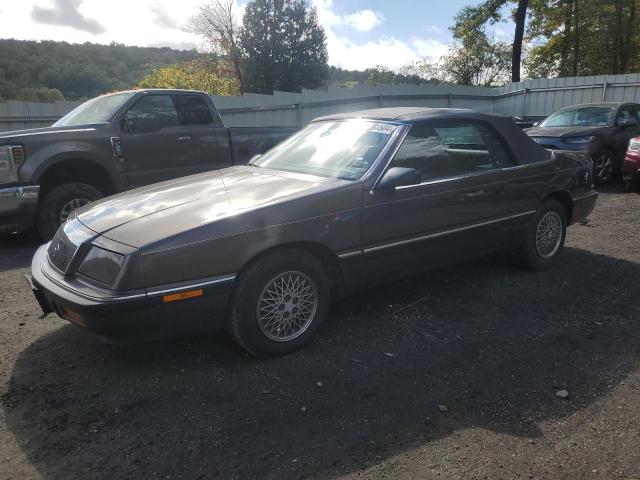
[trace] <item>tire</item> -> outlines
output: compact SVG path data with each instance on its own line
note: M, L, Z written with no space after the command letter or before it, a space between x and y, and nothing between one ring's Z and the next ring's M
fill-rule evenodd
M69 215L74 209L101 198L104 196L99 190L87 184L81 183L66 183L55 187L46 193L40 201L36 215L36 226L38 233L42 240L47 241L53 237L64 217Z
M530 222L525 231L524 238L519 247L518 258L520 265L526 268L534 270L542 270L551 266L562 251L564 246L566 235L566 213L564 207L557 201L553 199L548 199L541 204L537 211L534 219ZM545 227L550 235L555 231L555 226L559 227L559 238L555 238L547 237L546 242L544 236ZM537 237L541 237L539 242Z
M612 182L615 176L616 170L616 159L615 155L611 150L603 149L596 153L593 160L593 176L595 184L607 184Z
M252 355L261 357L283 355L299 349L310 341L326 317L330 302L330 281L323 264L313 255L298 249L287 249L269 253L253 262L239 277L232 298L227 328L238 345Z

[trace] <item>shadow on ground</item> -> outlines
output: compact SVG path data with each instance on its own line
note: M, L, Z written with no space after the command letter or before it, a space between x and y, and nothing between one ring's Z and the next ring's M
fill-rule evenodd
M20 268L25 268L30 265L32 257L39 245L43 243L39 239L34 233L23 233L14 235L0 234L0 253L3 253L0 257L0 272Z
M356 471L464 428L478 427L525 437L539 437L539 422L568 415L607 394L607 385L636 370L640 364L639 265L573 249L567 249L554 269L538 273L515 270L497 260L485 260L433 272L363 293L335 305L318 341L302 352L272 360L256 360L241 354L223 334L119 348L104 344L90 334L68 325L40 339L25 350L17 362L3 401L9 428L44 478L151 478L325 478ZM565 387L572 393L568 401L559 399L554 392ZM446 405L449 412L440 412L438 405Z

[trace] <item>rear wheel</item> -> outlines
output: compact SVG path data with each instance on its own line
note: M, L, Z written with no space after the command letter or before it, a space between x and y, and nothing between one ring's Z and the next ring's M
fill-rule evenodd
M563 249L566 235L566 213L564 207L557 201L553 199L548 199L540 205L533 220L527 227L524 240L520 246L519 258L520 262L524 267L536 270L548 268Z
M601 184L605 184L609 183L613 180L615 172L614 166L615 164L615 156L612 151L604 149L597 153L593 161L593 174L595 183Z
M231 335L242 348L255 356L269 356L285 354L297 350L310 341L324 319L328 310L330 299L330 282L322 263L315 257L301 250L293 249L272 252L258 259L243 272L238 280L231 304L228 328Z
M52 238L61 223L65 221L74 210L103 197L101 192L88 184L80 183L65 183L54 188L47 192L44 197L40 200L36 217L36 227L41 238L46 241Z

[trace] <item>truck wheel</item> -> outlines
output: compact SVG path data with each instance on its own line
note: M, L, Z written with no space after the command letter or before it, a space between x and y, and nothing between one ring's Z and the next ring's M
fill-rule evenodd
M526 228L525 237L520 247L519 258L520 264L526 268L537 270L548 268L563 249L566 235L566 213L564 207L557 201L553 199L548 199L540 205L534 218Z
M613 180L615 173L615 155L611 150L604 149L596 153L593 160L593 175L595 183L600 184L608 184Z
M329 307L330 299L330 284L328 276L321 262L312 255L297 249L287 249L273 252L261 257L247 268L239 277L231 303L228 330L236 342L246 351L256 356L274 356L293 352L309 342L325 318Z
M38 233L42 240L47 241L53 237L60 224L63 223L74 210L91 202L103 197L103 194L95 188L89 185L81 183L67 183L58 186L52 189L40 200L36 216L36 225Z

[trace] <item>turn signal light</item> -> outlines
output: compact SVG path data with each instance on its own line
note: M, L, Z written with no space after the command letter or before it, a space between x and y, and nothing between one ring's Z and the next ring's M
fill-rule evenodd
M164 303L175 301L182 300L195 297L203 296L203 292L202 288L197 290L187 291L163 296Z

